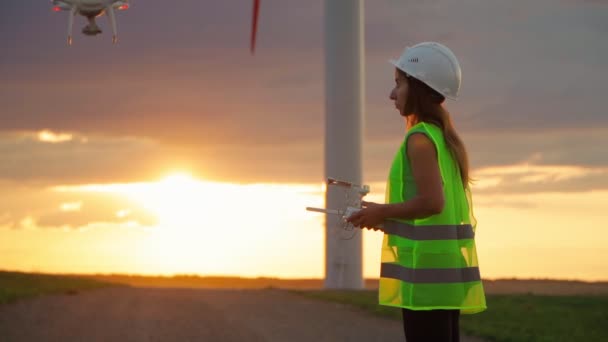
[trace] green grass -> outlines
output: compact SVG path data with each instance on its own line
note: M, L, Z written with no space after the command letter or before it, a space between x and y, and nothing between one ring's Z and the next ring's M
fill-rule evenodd
M537 342L583 341L587 342L596 341L608 341L608 296L545 296L527 294L523 295L487 295L488 310L474 315L461 315L461 330L465 335L478 336L488 341L505 342ZM377 305L377 291L293 291L304 296L352 305L375 314L394 319L401 320L401 313L399 309Z
M96 281L91 279L67 276L50 275L0 271L0 304L2 304L25 298L33 297L44 294L60 293L71 294L75 294L80 290L84 290L98 288L113 285L113 284Z

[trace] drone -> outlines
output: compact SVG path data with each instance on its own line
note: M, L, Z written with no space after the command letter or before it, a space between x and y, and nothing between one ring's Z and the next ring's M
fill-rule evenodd
M370 187L367 185L360 185L345 181L332 178L328 178L326 182L327 186L333 186L341 189L344 193L344 200L340 207L341 208L326 208L306 207L306 210L331 215L336 215L340 217L339 224L338 222L339 227L346 231L353 231L355 227L347 221L347 218L362 209L362 198L370 192Z
M74 17L79 14L87 18L88 24L82 29L82 33L89 36L94 36L103 32L96 24L96 18L105 14L107 15L110 21L113 35L111 40L114 44L118 41L116 23L115 10L121 11L129 9L129 4L128 0L51 0L53 7L53 11L57 12L64 11L69 11L68 23L67 44L72 45L72 30Z

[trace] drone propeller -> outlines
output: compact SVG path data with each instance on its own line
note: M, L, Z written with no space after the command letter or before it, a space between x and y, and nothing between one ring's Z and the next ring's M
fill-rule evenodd
M112 38L112 42L113 44L117 43L117 28L115 15L113 6L107 6L106 11L107 14L110 21L111 26L113 35Z

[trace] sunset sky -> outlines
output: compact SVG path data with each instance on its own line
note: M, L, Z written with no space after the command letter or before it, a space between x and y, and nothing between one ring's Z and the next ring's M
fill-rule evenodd
M230 275L287 277L322 277L324 273L324 217L304 211L305 206L323 206L324 75L323 0L262 0L256 55L251 57L248 47L251 6L250 0L181 1L132 0L130 10L118 14L119 44L112 46L107 17L97 19L104 33L92 38L79 33L86 20L77 16L74 27L74 45L66 47L67 12L54 13L49 2L25 0L5 2L0 9L0 185L0 269L48 272ZM393 67L386 61L399 55L405 46L428 40L443 42L459 56L464 79L459 100L446 105L469 151L473 170L477 242L483 278L543 278L608 280L608 115L604 103L608 71L608 4L598 1L448 1L367 0L366 4L364 180L373 189L369 199L382 202L389 165L404 135L404 124L388 98L393 82ZM364 232L364 276L378 277L381 233Z

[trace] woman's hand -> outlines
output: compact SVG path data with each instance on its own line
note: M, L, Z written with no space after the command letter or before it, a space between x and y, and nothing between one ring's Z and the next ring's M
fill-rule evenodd
M362 201L362 206L363 208L346 219L350 223L357 227L371 229L375 230L379 230L378 226L381 225L386 218L384 212L385 205L371 202Z

